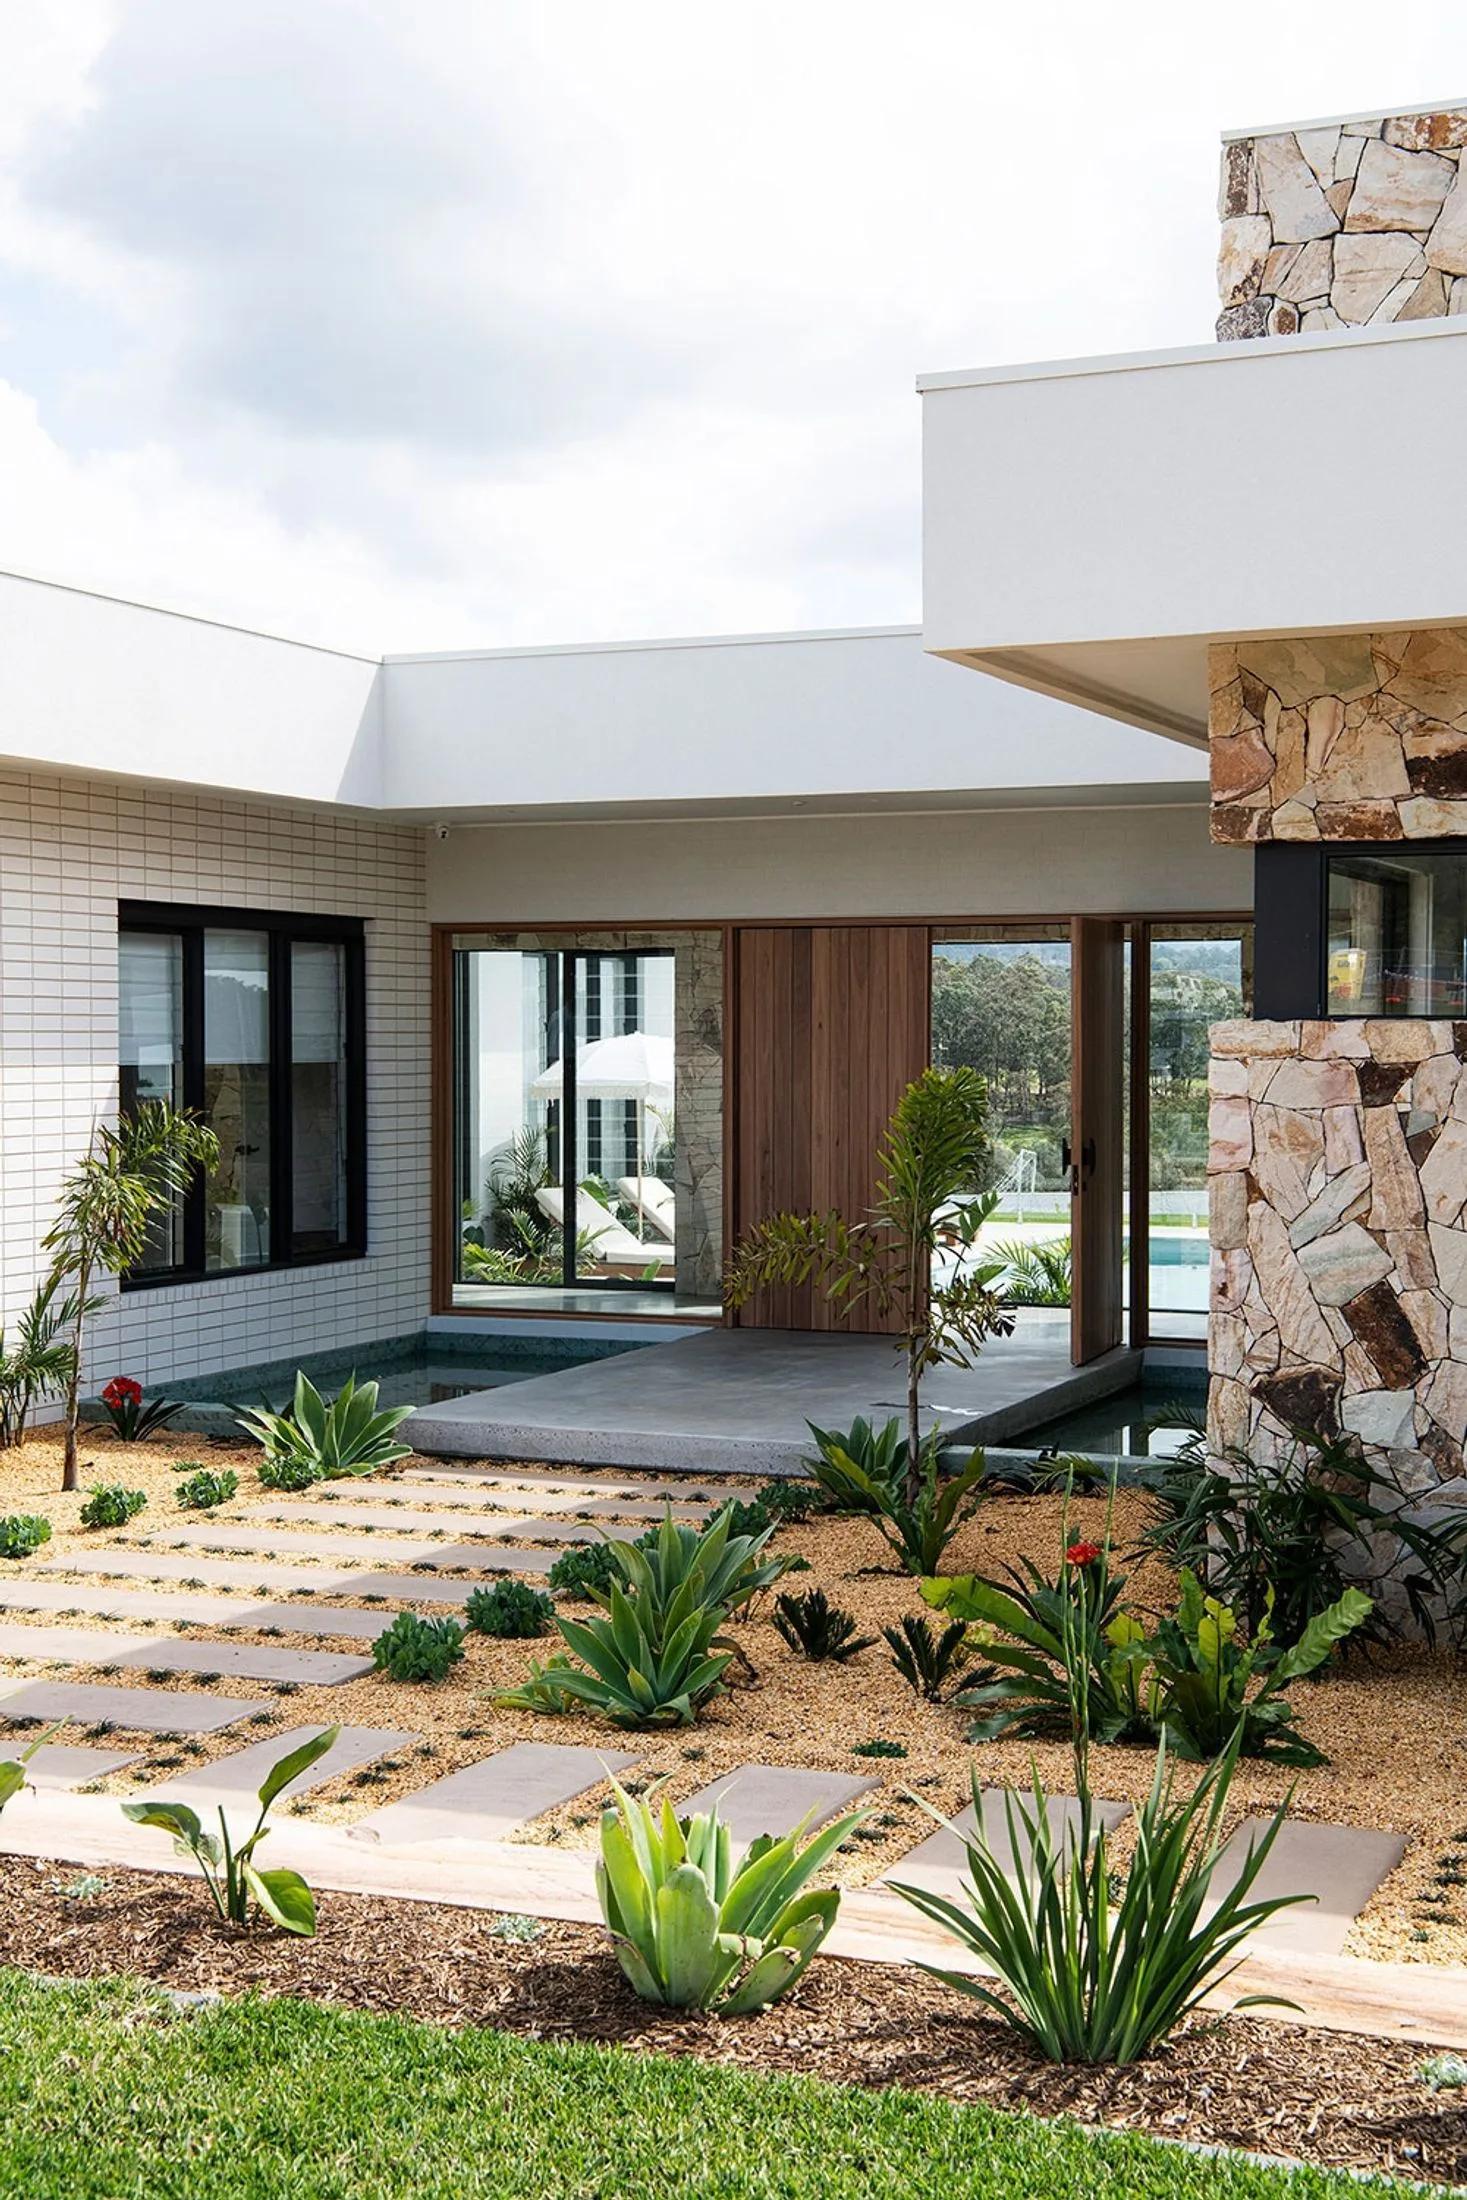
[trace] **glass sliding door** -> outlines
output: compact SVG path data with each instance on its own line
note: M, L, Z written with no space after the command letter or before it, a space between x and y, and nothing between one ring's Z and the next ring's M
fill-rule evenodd
M271 1174L271 1021L270 942L266 932L211 930L204 933L204 1072L202 1113L219 1141L219 1163L205 1185L205 1267L211 1272L261 1266L270 1260Z
M119 1097L121 1111L125 1116L147 1101L163 1101L175 1107L184 1106L183 943L175 933L122 932L119 943ZM160 1275L183 1266L185 1197L178 1195L167 1212L150 1225L145 1251L134 1273L140 1276Z
M937 1067L968 1065L987 1081L992 1148L987 1187L1000 1193L1000 1205L983 1234L976 1255L1006 1260L1006 1292L1018 1305L1065 1309L1071 1302L1071 1204L1068 1154L1071 1108L1071 945L1068 927L980 927L934 933L932 953L932 1056Z
M709 958L704 934L674 946L644 935L613 935L560 946L541 935L453 943L453 1154L456 1214L452 1305L603 1302L609 1306L696 1300L716 1311L721 1253L721 952Z
M290 1089L292 1208L292 1253L297 1256L327 1255L349 1242L347 986L346 949L336 941L290 941Z
M1207 1170L1210 1025L1246 1014L1251 996L1251 926L1239 923L1156 923L1137 927L1145 973L1145 1013L1136 1037L1144 1060L1144 1085L1135 1114L1138 1152L1132 1162L1145 1205L1132 1198L1133 1332L1163 1341L1204 1341L1206 1335L1209 1265Z

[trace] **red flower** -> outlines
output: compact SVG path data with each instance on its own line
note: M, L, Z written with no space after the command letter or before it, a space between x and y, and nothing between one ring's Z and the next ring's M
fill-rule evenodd
M1101 1547L1092 1543L1081 1541L1066 1549L1065 1558L1067 1564L1077 1567L1083 1567L1091 1565L1103 1555Z
M143 1394L142 1386L133 1378L119 1376L112 1379L101 1392L102 1401L109 1409L118 1410L127 1405L137 1405L142 1402Z

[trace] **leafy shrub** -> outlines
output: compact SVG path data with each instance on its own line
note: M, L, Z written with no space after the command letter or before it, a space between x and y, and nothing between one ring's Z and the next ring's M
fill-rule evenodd
M816 1588L802 1594L782 1593L777 1599L772 1617L774 1626L788 1645L812 1661L831 1660L843 1664L874 1642L876 1638L856 1636L857 1620L848 1610L831 1604L824 1590Z
M492 1637L517 1639L535 1637L546 1633L554 1617L554 1604L548 1595L515 1578L507 1577L495 1581L491 1586L473 1589L466 1600L465 1619L469 1629Z
M567 1547L552 1564L548 1578L552 1592L588 1600L608 1593L613 1582L620 1578L619 1568L612 1554L616 1546L612 1540L607 1539ZM655 1539L658 1532L655 1527L636 1540L642 1547Z
M882 1632L892 1652L892 1660L900 1674L923 1700L938 1701L966 1647L968 1631L965 1621L953 1621L936 1637L925 1616L904 1614L897 1626L886 1626Z
M30 1515L13 1515L0 1518L0 1558L21 1559L30 1555L42 1544L50 1539L51 1529L49 1521L43 1517Z
M840 1509L869 1517L909 1573L933 1576L954 1533L977 1511L985 1471L983 1453L975 1449L962 1473L945 1477L940 1468L941 1432L933 1431L920 1445L915 1474L909 1471L909 1447L895 1418L877 1432L859 1418L846 1433L825 1431L808 1423L819 1452L811 1466L815 1479Z
M171 1832L178 1852L196 1859L221 1922L239 1925L247 1923L252 1900L281 1929L304 1938L314 1934L316 1926L314 1894L299 1873L287 1868L260 1870L253 1862L255 1850L268 1833L266 1819L271 1805L286 1787L327 1753L341 1731L335 1724L277 1760L257 1792L260 1810L253 1832L242 1844L232 1841L222 1806L219 1811L220 1834L205 1833L194 1809L182 1803L146 1800L121 1806L125 1816L137 1823Z
M404 1610L373 1643L373 1665L393 1681L426 1683L439 1682L463 1656L463 1627L450 1617L428 1618Z
M776 1515L763 1501L760 1494L749 1500L730 1499L720 1511L728 1516L731 1532L740 1536L759 1536L771 1531L776 1524ZM705 1526L709 1526L722 1514L714 1514Z
M1194 1570L1205 1591L1236 1610L1248 1635L1254 1635L1271 1603L1272 1625L1284 1640L1299 1640L1313 1618L1337 1605L1348 1586L1377 1594L1389 1568L1427 1640L1435 1638L1435 1605L1461 1576L1462 1550L1453 1534L1409 1517L1419 1500L1388 1467L1372 1463L1353 1436L1329 1439L1298 1428L1281 1460L1259 1463L1242 1451L1228 1452L1228 1473L1191 1460L1171 1460L1148 1479L1160 1515L1142 1535L1140 1547L1158 1553L1176 1570ZM1379 1601L1359 1639L1384 1642L1394 1630ZM1411 1571L1397 1571L1401 1547L1415 1563Z
M824 1494L814 1482L800 1477L781 1477L767 1482L755 1492L754 1501L781 1523L797 1524L828 1508Z
M1270 1625L1272 1597L1246 1647L1233 1610L1204 1595L1194 1574L1183 1570L1178 1614L1164 1621L1147 1649L1153 1661L1153 1715L1179 1754L1194 1761L1217 1756L1236 1734L1238 1754L1308 1767L1326 1762L1323 1752L1293 1731L1293 1711L1277 1691L1323 1664L1338 1642L1368 1619L1372 1603L1359 1590L1347 1589L1336 1605L1314 1616L1297 1643L1287 1650L1273 1641ZM1249 1694L1259 1676L1264 1684Z
M99 1485L93 1489L80 1511L81 1525L90 1528L110 1528L123 1526L145 1508L147 1501L146 1492L139 1490L130 1490L122 1485Z
M616 1806L603 1812L596 1879L600 1906L624 1974L642 1999L664 2005L717 2011L725 2017L756 2013L794 1986L835 1923L841 1895L835 1887L804 1892L807 1883L864 1815L850 1812L820 1830L800 1849L809 1816L784 1840L761 1835L735 1863L729 1829L714 1812L680 1820L664 1796L660 1812L611 1781Z
M370 1380L359 1385L350 1375L329 1407L303 1370L297 1372L292 1408L283 1415L265 1407L238 1415L239 1425L263 1446L267 1463L293 1462L309 1463L315 1479L367 1473L411 1455L411 1446L395 1441L392 1434L414 1409L407 1407L378 1410L379 1383ZM282 1482L266 1486L290 1486Z
M908 1754L906 1747L895 1740L885 1737L875 1738L852 1745L852 1754L871 1759L905 1759Z
M989 1249L990 1257L1004 1266L1000 1287L1011 1305L1052 1308L1069 1307L1072 1296L1072 1249L1069 1235L1047 1242L1031 1242L1017 1238L994 1243Z
M231 1469L217 1471L198 1466L176 1489L176 1502L182 1508L210 1510L232 1499L238 1491L238 1477Z
M1236 1882L1208 1913L1212 1876L1221 1848L1221 1825L1239 1753L1238 1733L1183 1802L1174 1803L1164 1741L1158 1748L1151 1792L1139 1812L1134 1856L1121 1885L1111 1867L1107 1830L1095 1813L1086 1771L1083 1735L1074 1755L1078 1825L1057 1834L1049 1821L1048 1798L1036 1771L1032 1797L1006 1798L1009 1840L1028 1868L1011 1876L987 1841L976 1771L972 1776L976 1828L965 1839L969 1883L959 1901L896 1881L895 1891L976 1954L1007 1988L1008 2000L974 1976L934 1968L935 1975L978 2001L1052 2062L1130 2064L1156 2046L1237 1966L1231 1962L1253 1929L1302 1896L1247 1901L1288 1812L1285 1802L1247 1854ZM1239 2001L1239 2009L1278 1999L1254 1995Z
M267 1452L261 1459L258 1472L260 1482L268 1489L284 1492L298 1492L312 1488L325 1478L322 1469L308 1457L293 1455L272 1456Z
M1146 1661L1144 1630L1120 1605L1126 1577L1112 1574L1106 1547L1077 1542L1068 1547L1058 1578L1050 1581L1027 1557L1001 1581L975 1576L928 1580L923 1585L924 1599L958 1619L1000 1630L1013 1641L986 1640L982 1649L984 1661L953 1702L985 1714L969 1731L970 1741L1071 1732L1076 1691L1081 1693L1089 1732L1108 1743L1149 1732L1139 1675Z
M499 1692L492 1699L497 1707L520 1709L547 1716L559 1716L570 1710L576 1699L563 1684L564 1674L576 1669L563 1651L554 1654L542 1664L538 1660L531 1659L527 1677L512 1689Z

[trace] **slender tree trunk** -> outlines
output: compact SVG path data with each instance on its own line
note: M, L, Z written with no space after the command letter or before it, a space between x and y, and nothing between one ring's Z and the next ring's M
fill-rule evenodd
M77 1270L77 1310L73 1332L73 1358L66 1388L66 1411L64 1441L63 1491L75 1491L79 1486L77 1433L79 1421L79 1402L82 1372L82 1354L84 1338L85 1310L89 1294L90 1262L84 1259Z
M920 1487L919 1456L921 1437L919 1412L920 1406L920 1379L919 1362L912 1344L909 1340L908 1349L907 1410L909 1451L906 1479L906 1501L909 1506L916 1505Z

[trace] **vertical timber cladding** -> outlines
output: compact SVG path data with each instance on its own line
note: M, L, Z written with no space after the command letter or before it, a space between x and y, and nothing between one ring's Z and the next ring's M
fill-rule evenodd
M735 1237L773 1213L838 1211L851 1221L860 1219L874 1197L877 1149L899 1095L930 1060L930 936L925 925L740 927L733 939L734 1135L733 1225ZM849 1318L834 1312L819 1285L765 1292L735 1316L745 1327L879 1330L891 1326L866 1309Z

